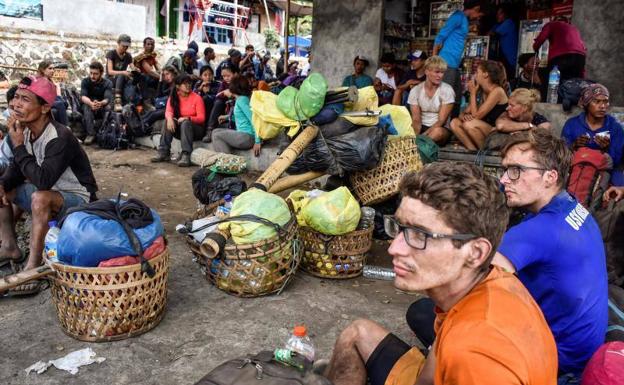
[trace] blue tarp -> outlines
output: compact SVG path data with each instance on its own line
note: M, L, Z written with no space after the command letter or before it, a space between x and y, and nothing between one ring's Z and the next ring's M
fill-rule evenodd
M311 39L304 38L299 36L289 36L288 39L289 54L292 54L297 56L306 57L308 56L312 42ZM297 53L295 53L295 44L296 42Z

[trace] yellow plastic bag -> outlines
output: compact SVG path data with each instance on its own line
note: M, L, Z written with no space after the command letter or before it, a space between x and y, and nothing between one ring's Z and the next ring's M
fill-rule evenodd
M347 106L346 111L357 111L374 110L378 110L378 96L373 86L368 86L358 90L358 100L351 107ZM379 118L375 116L365 117L353 117L345 116L344 118L354 124L362 126L374 126L378 124Z
M361 214L360 206L347 187L341 187L330 192L327 192L315 198L311 199L302 209L303 218L308 226L317 231L323 234L330 235L340 235L348 233L355 230L359 222Z
M253 91L250 104L252 111L252 123L259 137L265 140L271 139L277 136L284 127L288 130L287 134L291 137L297 133L300 127L300 123L287 117L277 107L277 95L267 91Z
M308 204L310 200L307 196L307 192L302 190L294 190L288 195L287 200L291 202L299 226L308 226L304 219L302 209Z
M387 104L380 107L379 110L381 110L381 115L390 115L395 128L396 128L399 137L408 136L415 136L412 126L412 119L410 114L408 110L405 106L399 106Z
M232 205L230 213L230 217L247 214L251 214L268 220L281 226L286 225L291 218L291 214L287 204L282 198L277 195L266 192L256 188L252 188L236 197ZM237 244L242 244L253 243L273 237L277 234L275 228L271 226L256 222L248 221L233 221L220 224L219 229L223 231L229 231L232 239Z

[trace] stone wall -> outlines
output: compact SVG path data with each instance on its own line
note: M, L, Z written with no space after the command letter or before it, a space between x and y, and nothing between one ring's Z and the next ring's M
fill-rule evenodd
M380 55L383 26L383 0L346 0L342 1L322 0L315 0L313 12L314 21L312 34L314 58L312 62L312 70L322 73L327 79L330 86L340 85L344 77L352 72L353 68L352 62L355 56L360 55L369 59L370 64L366 72L372 77L377 67L377 60Z
M95 60L106 63L105 53L116 46L116 35L99 35L61 34L52 32L31 30L24 30L0 28L0 68L11 81L15 81L26 75L35 71L39 62L45 59L55 62L65 62L69 64L69 82L73 84L79 84L80 80L88 75L88 65ZM156 38L156 47L160 64L164 64L168 58L185 50L186 42ZM214 46L217 56L217 62L226 57L228 47ZM134 40L130 50L133 55L142 52L142 40ZM207 44L200 44L201 53ZM20 68L6 68L5 66Z
M620 0L574 0L573 24L577 26L586 45L588 52L586 65L588 78L602 83L610 89L612 105L624 106L624 73L621 68L624 61L624 24L621 19L624 14L624 1Z

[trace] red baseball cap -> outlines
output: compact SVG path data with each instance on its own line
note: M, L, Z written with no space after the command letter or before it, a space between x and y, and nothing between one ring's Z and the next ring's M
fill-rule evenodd
M57 95L56 91L56 87L51 81L44 77L27 76L21 80L17 88L27 90L44 99L47 104L53 104Z

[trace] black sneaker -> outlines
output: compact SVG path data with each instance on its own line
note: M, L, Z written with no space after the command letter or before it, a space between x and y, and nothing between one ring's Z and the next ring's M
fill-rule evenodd
M159 151L155 157L151 158L151 160L150 160L152 163L167 162L170 160L170 154L168 153Z
M210 143L212 141L211 136L212 132L211 131L207 131L206 135L202 138L202 142L205 143Z
M178 162L177 163L178 166L181 167L190 167L191 165L190 154L186 153L182 153Z
M95 137L91 135L88 135L84 140L84 145L92 145L95 139Z

